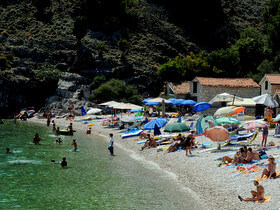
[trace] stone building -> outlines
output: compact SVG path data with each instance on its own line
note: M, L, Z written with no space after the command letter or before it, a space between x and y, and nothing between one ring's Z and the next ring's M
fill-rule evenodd
M260 86L250 78L221 78L199 77L195 77L192 81L190 87L190 93L193 98L198 102L202 102L203 101L208 102L218 94L224 93L224 92L235 95L242 98L251 98L260 95Z
M190 95L190 86L191 82L189 81L184 81L186 82L177 83L167 82L166 85L166 96L170 97L187 99L191 98Z
M264 76L259 83L259 84L261 87L261 94L269 93L279 104L280 100L279 102L280 86L280 74L265 74Z

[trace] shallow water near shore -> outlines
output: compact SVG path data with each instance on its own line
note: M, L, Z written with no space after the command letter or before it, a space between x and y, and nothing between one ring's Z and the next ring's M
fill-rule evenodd
M64 143L60 145L55 143L55 138L50 128L23 122L19 122L13 125L12 121L4 121L4 125L0 125L0 181L1 185L0 194L0 209L8 209L12 208L19 209L192 209L201 208L197 201L189 191L178 186L173 175L166 172L151 163L145 163L137 157L132 157L131 152L119 148L115 148L116 156L110 156L108 149L108 143L101 137L92 135L91 138L83 134L76 132L74 137L68 136L63 136ZM39 145L33 145L32 140L35 133L39 133L41 138L46 139ZM62 169L59 163L63 157L67 157L68 169ZM77 138L78 148L78 152L73 152L73 146L71 145L73 138ZM6 147L11 148L12 154L5 154ZM52 163L50 159L54 159L57 163Z

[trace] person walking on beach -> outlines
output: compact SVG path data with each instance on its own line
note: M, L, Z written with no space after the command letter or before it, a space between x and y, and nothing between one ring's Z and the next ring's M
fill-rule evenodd
M195 131L191 131L191 132L187 137L185 141L186 151L186 156L188 156L188 151L190 155L191 154L193 153L191 153L191 149L194 144L194 135Z
M73 139L72 144L74 146L74 150L72 151L76 152L77 150L77 146L76 139Z
M265 127L263 129L263 135L262 144L262 148L266 147L268 134L268 127L266 124Z
M114 145L113 147L114 141L113 134L111 133L108 135L110 136L109 145L108 149L109 149L111 155L114 156Z
M73 135L73 126L71 122L69 126L68 127L69 132L70 130L71 135Z
M262 185L261 186L257 180L254 180L254 184L257 188L257 191L252 190L251 193L253 197L251 198L249 198L245 199L240 196L237 197L241 200L239 201L254 201L263 200L264 198L264 187Z
M51 115L50 112L47 116L47 126L50 126L51 119Z

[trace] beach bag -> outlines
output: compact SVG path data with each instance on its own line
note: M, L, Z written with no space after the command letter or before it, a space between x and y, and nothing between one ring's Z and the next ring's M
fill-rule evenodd
M267 155L265 151L264 150L260 150L262 151L259 151L259 156L262 160L263 159L265 158L261 158L264 157L266 156L267 158Z

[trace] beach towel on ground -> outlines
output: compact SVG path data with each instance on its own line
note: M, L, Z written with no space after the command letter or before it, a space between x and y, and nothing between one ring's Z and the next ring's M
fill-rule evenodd
M267 203L269 201L271 201L269 200L273 197L271 196L267 196L266 198L265 196L263 200L255 201L253 202L256 203Z
M260 176L255 179L258 181L262 181L261 176ZM276 175L275 179L276 177L277 179L280 175L280 172L277 172ZM268 179L268 176L264 175L263 179Z

